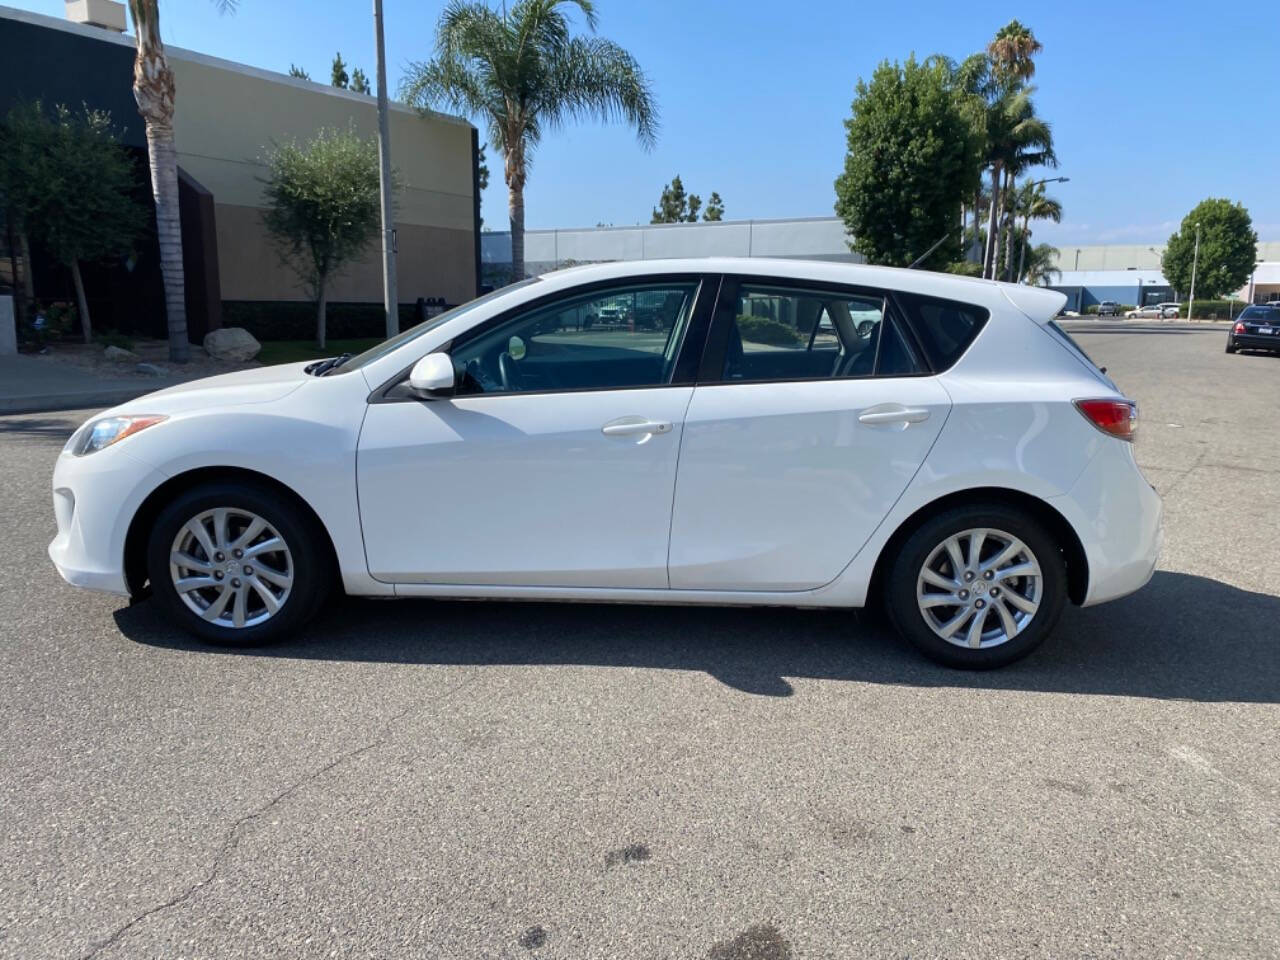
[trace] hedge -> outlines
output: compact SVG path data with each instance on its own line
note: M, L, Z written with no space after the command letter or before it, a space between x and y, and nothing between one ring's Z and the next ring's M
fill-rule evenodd
M741 315L737 317L737 325L742 340L766 345L787 347L797 345L800 341L799 334L789 325L768 317Z
M305 301L222 301L222 327L243 327L260 341L314 339L316 326L316 308L314 303ZM331 302L327 306L326 336L331 339L359 339L385 336L386 324L384 308L378 303ZM399 308L400 329L406 329L418 322L416 303L400 303Z
M1116 308L1115 316L1122 317L1125 312L1135 309L1134 305L1119 304ZM1098 312L1099 304L1094 304L1084 308L1084 315L1096 315Z
M1248 304L1244 301L1238 299L1233 301L1227 300L1195 300L1193 316L1198 319L1204 319L1225 320L1237 316ZM1180 307L1179 316L1187 319L1187 306L1184 302Z

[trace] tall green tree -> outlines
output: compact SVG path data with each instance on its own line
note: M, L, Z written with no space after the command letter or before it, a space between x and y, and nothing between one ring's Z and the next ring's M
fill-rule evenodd
M676 175L662 190L658 206L652 209L650 224L696 222L703 207L702 198L697 194L687 194L680 176ZM713 191L708 202L706 209L702 214L702 221L717 221L722 219L724 210L723 202L718 193Z
M183 265L176 150L173 125L176 90L173 71L168 64L160 34L159 0L127 0L135 31L135 56L133 93L145 125L167 319L170 361L185 363L190 356L185 309L185 277ZM214 0L222 12L235 9L236 0Z
M1183 218L1179 230L1170 237L1162 258L1162 272L1173 288L1189 296L1195 249L1196 231L1199 224L1200 238L1198 261L1195 265L1195 292L1199 299L1218 299L1244 285L1255 268L1258 238L1247 210L1239 203L1220 198L1210 198L1201 202Z
M338 88L347 89L349 82L349 77L345 63L340 52L336 52L331 65L331 85Z
M349 263L360 256L377 233L380 225L379 166L377 139L363 139L351 131L321 130L315 138L305 143L290 142L273 148L264 159L269 174L263 181L267 205L262 219L283 255L317 303L316 341L319 348L325 348L327 293L330 280Z
M943 62L918 63L913 55L903 64L882 61L868 83L859 79L850 119L846 120L847 148L844 170L835 183L837 197L835 207L853 238L852 248L873 263L908 266L947 234L953 235L931 255L929 263L939 267L956 259L959 248L958 221L961 207L973 183L973 171L978 162L977 143L951 89L951 74Z
M659 115L649 82L633 56L612 41L593 35L574 37L565 8L577 8L593 33L598 22L592 0L520 0L498 12L481 2L451 0L439 19L434 59L413 63L400 89L403 99L423 109L440 104L482 119L492 145L503 153L511 229L513 280L524 278L524 194L530 162L543 134L576 120L595 118L605 122L620 118L635 129L641 145L648 148L655 142Z
M27 142L23 152L31 154L25 170L33 197L25 212L27 229L71 272L84 342L92 342L92 324L80 263L129 254L145 223L146 212L134 195L138 185L133 161L113 131L109 113L87 109L77 114L60 104L47 116L38 104L19 118L16 132Z
M1060 252L1057 248L1047 243L1043 243L1027 248L1023 271L1023 277L1026 283L1039 286L1049 284L1062 273L1057 266Z
M289 76L297 79L310 80L311 78L309 74L305 69L301 68L296 65L291 63L288 73Z
M353 92L368 95L372 95L372 88L368 78L361 68L356 67L351 70L350 84L348 88Z
M44 139L47 122L38 103L18 101L0 123L0 205L17 246L21 262L20 276L14 279L19 292L15 299L16 315L21 324L35 296L31 265L30 218L42 198L40 184L43 177L41 168L47 161ZM17 270L17 259L11 260Z

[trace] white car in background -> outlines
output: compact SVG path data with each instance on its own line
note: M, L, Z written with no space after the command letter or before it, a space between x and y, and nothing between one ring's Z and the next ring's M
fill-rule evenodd
M58 532L48 552L70 583L136 597L147 591L172 622L216 644L254 644L296 634L335 588L366 596L500 598L857 608L881 598L900 633L931 657L958 667L996 667L1028 653L1051 632L1067 601L1088 606L1131 593L1150 579L1161 540L1161 503L1133 460L1134 406L1053 321L1065 298L1043 289L914 271L801 261L700 259L577 267L513 285L436 317L358 356L240 372L163 390L95 416L73 434L57 462L52 485ZM547 317L596 313L626 297L660 305L654 329L605 328L565 339Z

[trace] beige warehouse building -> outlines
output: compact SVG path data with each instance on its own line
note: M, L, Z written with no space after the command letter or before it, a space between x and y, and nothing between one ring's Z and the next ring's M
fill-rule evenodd
M167 46L177 90L175 133L181 176L184 253L193 339L221 323L224 307L239 316L250 306L305 301L309 298L293 271L284 263L262 224L262 158L273 143L311 138L321 128L353 129L365 137L377 135L376 98ZM419 298L456 305L478 293L477 131L465 120L440 114L423 115L398 103L391 106L392 159L401 185L395 201L399 300L411 305ZM127 146L145 152L144 128L132 98L133 39L111 28L115 4L97 2L68 4L68 16L88 17L97 23L79 23L0 6L0 59L12 81L0 93L0 113L22 99L108 109ZM164 328L153 237L129 268L107 264L85 275L94 313L112 315L116 327L127 325L129 311L141 315L138 332L159 332ZM330 303L382 303L381 258L376 237L362 260L335 277L329 292ZM65 284L54 265L41 263L38 251L33 255L38 299L56 298Z

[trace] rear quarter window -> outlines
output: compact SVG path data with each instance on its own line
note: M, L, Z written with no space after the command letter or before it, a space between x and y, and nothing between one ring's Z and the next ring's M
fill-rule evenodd
M918 336L930 365L936 373L946 370L956 362L976 337L989 318L988 310L974 305L911 294L899 293L897 297L906 313L909 324Z

